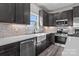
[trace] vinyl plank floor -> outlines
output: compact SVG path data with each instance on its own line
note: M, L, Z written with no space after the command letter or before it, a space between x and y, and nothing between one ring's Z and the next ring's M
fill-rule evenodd
M62 56L62 53L64 49L63 47L59 47L57 52L56 52L55 56Z
M44 50L39 56L61 56L62 54L62 52L64 48L59 46L53 45L51 45L51 46Z

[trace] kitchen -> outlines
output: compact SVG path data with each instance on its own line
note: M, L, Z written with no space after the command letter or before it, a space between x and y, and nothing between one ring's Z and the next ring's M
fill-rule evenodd
M79 10L78 12L79 8L79 3L0 3L0 56L79 56L78 49L79 49L78 47L79 41L78 42L79 35L78 37L79 33Z

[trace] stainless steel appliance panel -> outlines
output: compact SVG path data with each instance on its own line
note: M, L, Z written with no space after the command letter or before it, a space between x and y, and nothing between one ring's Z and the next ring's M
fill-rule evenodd
M35 56L35 47L36 41L35 43L36 39L37 38L31 38L33 39L29 39L21 42L20 45L20 55L23 56Z

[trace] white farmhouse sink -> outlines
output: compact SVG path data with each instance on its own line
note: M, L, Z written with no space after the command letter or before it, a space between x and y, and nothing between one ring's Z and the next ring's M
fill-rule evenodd
M47 34L45 33L38 33L34 35L38 36L42 36Z

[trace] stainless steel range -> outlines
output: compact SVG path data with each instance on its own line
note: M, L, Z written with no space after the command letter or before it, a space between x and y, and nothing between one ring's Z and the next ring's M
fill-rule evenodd
M56 32L58 33L55 33L55 45L56 45L60 46L65 47L65 45L67 38L68 35L67 32L63 31L63 29L61 29Z

